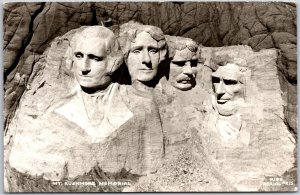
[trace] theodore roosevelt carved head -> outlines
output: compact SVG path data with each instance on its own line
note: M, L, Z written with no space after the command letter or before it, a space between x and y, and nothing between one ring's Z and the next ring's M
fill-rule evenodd
M198 44L191 39L182 37L165 35L168 46L170 62L169 82L176 88L184 91L192 89L196 85L196 81L195 79L197 74L198 52Z

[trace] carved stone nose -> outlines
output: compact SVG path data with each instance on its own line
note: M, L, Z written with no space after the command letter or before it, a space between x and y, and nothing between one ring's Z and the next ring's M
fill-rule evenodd
M216 93L219 94L224 94L226 92L225 87L225 85L223 81L219 81L221 82L217 85L216 89Z
M150 59L149 54L148 52L143 52L142 57L142 63L145 64L149 64L150 63Z
M184 66L183 71L184 75L185 74L191 75L193 72L192 71L191 62L189 61L187 61Z
M81 71L83 75L84 75L88 74L91 70L90 63L89 65L89 60L88 59L84 61L81 67L82 67Z

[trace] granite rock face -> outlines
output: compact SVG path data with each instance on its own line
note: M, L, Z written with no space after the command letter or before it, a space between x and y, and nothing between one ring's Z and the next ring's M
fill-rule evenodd
M157 173L148 177L141 177L135 186L124 188L124 191L243 191L253 191L284 190L291 191L295 190L295 182L297 182L296 165L296 147L297 139L287 126L284 117L284 98L280 89L279 77L276 66L278 55L275 49L262 50L257 53L247 46L233 46L229 47L212 48L204 47L201 50L201 56L206 58L205 63L198 67L197 84L193 90L182 92L161 79L161 87L156 100L159 106L165 139L165 148L166 154L161 166ZM212 54L217 51L234 54L247 61L247 71L243 79L245 83L245 101L238 110L241 119L221 119L224 125L220 129L233 126L240 121L241 125L236 138L229 141L223 140L218 126L219 114L213 102L214 93L211 87L211 62ZM287 183L273 186L268 184L275 178L282 178Z
M108 90L112 97L102 97L109 102L104 105L114 105L105 114L108 124L98 128L102 130L109 125L113 125L115 129L112 135L100 141L96 140L85 132L88 128L89 122L89 117L85 118L85 105L81 103L83 98L80 92L76 91L76 82L71 69L69 47L70 41L76 32L82 31L84 27L72 31L61 37L56 38L49 49L44 53L45 59L41 61L30 86L25 92L15 116L9 126L9 130L5 140L6 169L7 169L9 191L22 192L30 191L34 192L41 191L73 191L72 186L61 187L52 185L51 181L60 181L67 180L76 181L80 179L88 181L93 179L107 181L115 179L133 182L140 176L156 171L157 165L163 154L163 134L157 107L150 95L140 94L133 87L113 83ZM101 191L112 190L121 191L121 187L114 189L88 186L77 190L84 191ZM35 186L30 180L38 180L39 187Z
M33 69L37 68L36 65L45 50L54 38L83 25L91 24L92 16L89 3L77 4L69 3L65 4L55 3L9 3L4 5L4 56L6 56L4 60L5 84L4 83L6 101L4 111L5 118L4 123L8 123L7 119L11 118L18 103L20 96L24 91L27 85L30 75L34 72Z
M96 191L216 191L283 190L278 188L264 185L270 178L281 177L295 182L296 168L297 118L296 41L296 5L288 3L135 3L56 3L8 3L4 5L4 67L5 81L4 86L5 108L4 112L5 130L4 143L6 190L11 192L40 191L49 192ZM107 159L117 164L102 163L97 161L97 156L106 147L91 144L89 140L78 131L71 132L64 141L63 132L55 131L64 125L76 130L56 116L53 117L54 124L47 123L49 110L73 91L74 83L68 51L69 41L75 32L82 30L81 26L103 24L117 30L118 26L133 19L143 23L160 27L165 34L189 37L205 46L218 46L218 48L201 47L201 58L204 62L198 64L198 73L195 87L189 91L179 91L173 87L163 78L155 89L154 98L146 101L146 114L137 107L145 103L144 95L129 88L122 88L123 97L128 97L126 106L137 116L124 126L125 131L116 137L111 146ZM235 143L225 144L221 141L216 126L218 115L211 101L212 93L210 61L213 51L225 51L236 52L249 63L246 86L246 103L241 110L242 131L248 133L241 135ZM51 179L74 181L110 180L119 179L130 182L135 185L118 187L110 186L66 186L52 185ZM24 144L29 144L34 152L30 154L33 158L25 159L28 167L18 164L20 153L25 152ZM131 169L142 170L141 161L135 161L140 154L146 154L152 158L141 157L146 167L156 164L147 176L139 171L130 172ZM48 158L61 162L52 167L41 161ZM142 148L135 148L137 142L148 137L154 138L143 144ZM143 135L134 133L136 129L155 129ZM41 127L53 129L51 140L47 133L40 131ZM43 149L48 148L51 155L41 149L35 148L36 141L43 145ZM221 47L220 46L241 44L248 46ZM83 158L88 166L78 166ZM164 155L162 161L156 161L160 155ZM295 184L285 189L293 191ZM147 150L155 145L155 151ZM135 103L129 102L134 95ZM40 160L34 167L35 159Z
M4 120L5 124L10 120L26 87L35 65L46 48L54 38L83 25L119 25L134 19L142 23L160 27L165 34L189 37L205 46L216 46L246 44L257 50L267 48L278 48L281 54L279 70L283 76L282 80L288 80L288 88L285 81L281 82L289 100L285 106L288 125L296 132L296 122L295 99L297 81L296 76L296 5L292 3L197 3L190 2L182 3L98 3L87 2L83 3L66 3L54 2L52 3L4 3L4 39L5 103Z
M203 146L217 166L219 171L227 178L234 187L241 191L254 191L267 189L265 182L270 178L283 177L286 171L294 170L296 165L296 155L295 151L297 140L293 132L286 124L284 117L285 112L284 107L285 101L280 88L280 77L276 66L278 56L276 50L272 49L264 50L257 52L252 51L248 46L232 46L221 48L203 48L202 50L209 59L210 53L216 52L238 56L247 61L246 71L242 78L244 83L243 90L244 101L240 103L235 116L222 116L218 113L218 109L214 106L208 111L204 120L209 122L204 123L199 133L203 139ZM238 127L238 136L230 140L223 139L222 131L226 129L231 131L234 127ZM214 104L213 97L211 102ZM295 176L292 180L296 180ZM280 189L280 187L272 189Z

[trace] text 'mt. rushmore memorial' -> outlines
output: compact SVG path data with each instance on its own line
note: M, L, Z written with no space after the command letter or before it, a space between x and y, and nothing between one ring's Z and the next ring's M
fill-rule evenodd
M296 4L287 2L259 3L176 2L110 3L97 2L71 3L49 2L45 3L4 3L4 186L6 192L210 192L297 191L297 119L296 12Z

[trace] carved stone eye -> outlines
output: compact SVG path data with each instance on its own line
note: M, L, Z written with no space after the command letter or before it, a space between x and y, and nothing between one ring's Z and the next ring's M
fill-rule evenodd
M220 83L220 78L212 76L212 83Z
M132 53L136 54L140 53L140 50L136 50L138 49L134 50L133 49Z
M83 54L80 52L75 52L74 54L76 58L83 58Z
M102 58L98 57L94 57L96 58L93 58L93 60L98 61L102 61Z
M185 65L185 61L172 61L172 63L178 66L183 67Z
M149 52L150 53L154 54L158 52L158 49L150 49Z
M101 57L91 54L89 54L88 57L93 60L98 62L103 60L103 57Z
M191 60L191 67L197 67L198 61L199 60Z
M237 80L228 79L224 79L224 83L227 85L236 85L238 83Z

